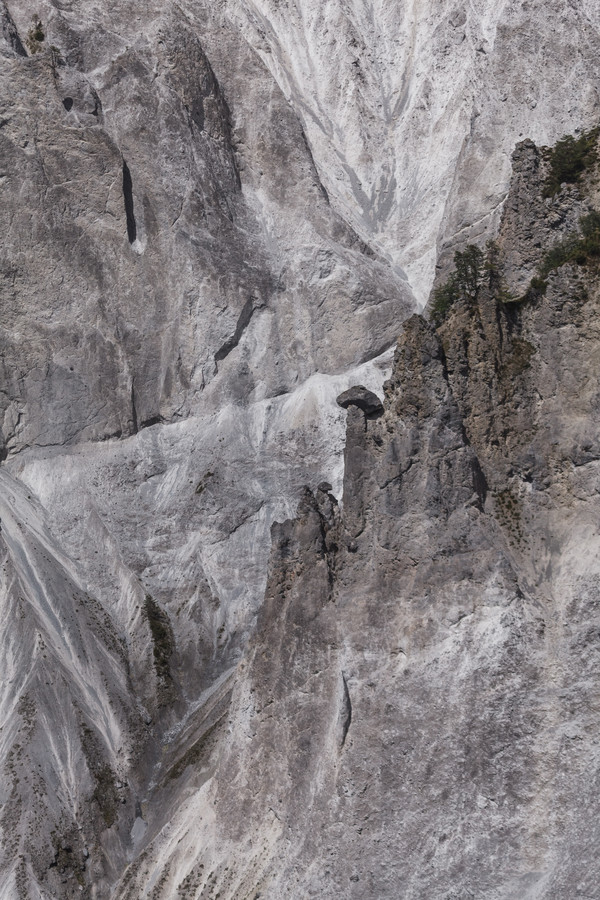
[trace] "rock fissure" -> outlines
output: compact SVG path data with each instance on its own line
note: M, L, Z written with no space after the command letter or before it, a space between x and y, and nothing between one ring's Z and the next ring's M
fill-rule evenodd
M215 363L222 362L238 345L253 316L257 309L255 298L249 297L246 301L237 321L234 333L216 352L214 356Z
M130 244L135 243L137 236L137 226L134 212L133 183L131 173L127 162L123 159L122 172L122 180L124 204L126 219L127 236Z
M350 693L346 677L343 673L342 675L343 691L342 710L341 714L342 724L342 731L340 749L344 747L352 721L352 706Z

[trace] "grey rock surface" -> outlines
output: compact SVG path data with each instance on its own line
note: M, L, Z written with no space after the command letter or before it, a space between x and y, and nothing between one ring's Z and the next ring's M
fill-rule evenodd
M497 229L510 180L510 157L517 142L529 137L539 144L551 144L563 134L595 124L598 118L600 10L595 0L530 0L526 2L439 0L374 0L370 3L336 0L324 4L307 0L235 0L229 5L240 26L301 116L322 180L329 194L362 236L366 235L407 274L421 305L426 301L437 264L444 269L455 248L486 237Z
M26 4L13 3L3 68L3 223L2 438L12 471L40 498L89 588L114 617L120 632L143 650L148 638L137 634L139 597L147 593L169 607L192 694L204 686L206 657L221 666L217 635L237 653L263 591L271 520L294 507L298 483L323 474L337 458L339 486L343 424L333 399L361 369L370 386L380 387L388 359L376 360L395 340L401 319L412 306L411 290L334 212L321 186L299 122L272 79L219 8L198 9L193 17L175 6L144 5L144 27L134 4L109 13L94 5L39 8L45 35L26 58L16 54L9 35L31 32L31 12ZM133 649L132 669L143 674L148 662ZM227 562L239 558L244 577Z
M587 188L564 187L536 224L533 212L544 181L524 176L533 147L516 153L515 187L529 212L519 221L509 208L497 241L503 252L485 271L476 295L458 298L438 332L418 315L406 321L385 392L384 414L373 418L357 405L349 405L342 505L321 485L315 495L306 488L295 518L274 526L268 584L255 631L235 677L229 709L215 743L197 742L194 762L177 770L189 798L171 821L172 839L156 829L145 861L133 869L117 896L146 892L156 860L163 875L162 896L221 897L502 898L596 897L598 881L598 734L597 681L598 588L599 290L597 265L564 264L549 276L546 294L510 301L503 284L529 270L540 234L549 234L556 204L590 204ZM194 819L194 835L186 834L186 823ZM516 269L503 269L503 253Z
M409 320L382 406L379 400L402 324L426 295L441 251L487 236L502 211L515 139L548 140L597 118L597 4L481 4L477 7L396 4L228 2L138 3L0 0L0 532L2 624L0 898L105 898L371 896L567 896L573 879L593 896L595 839L582 820L593 815L594 654L596 553L597 290L588 274L565 268L550 276L545 301L504 308L490 283L474 307L459 304L438 336L419 320ZM545 156L530 142L520 147L498 244L504 282L519 297L547 248L567 235L599 200L592 182L542 200ZM271 524L277 525L265 596ZM349 392L347 421L335 398ZM517 849L509 861L506 832Z
M36 663L15 619L7 614L4 647L20 646L18 675L3 704L3 787L20 807L5 820L0 896L12 899L28 891L105 896L149 825L139 812L154 771L190 714L239 659L264 592L272 520L292 513L301 483L328 475L341 484L343 415L334 398L356 378L380 389L402 319L414 304L410 287L333 209L320 183L300 122L270 75L220 7L197 7L193 14L176 5L41 4L2 3L0 87L2 166L0 185L2 300L0 343L0 440L5 476L24 500L18 515L43 514L50 577L26 589L98 639L79 613L80 592L109 617L110 640L125 654L113 664L98 649L85 687L99 696L82 700L75 639L67 643L76 658L57 647L63 669L50 665L61 711L36 683ZM96 810L97 774L110 798L113 775L120 784L116 814ZM35 752L24 745L21 703L33 710ZM37 632L45 647L58 643L55 630L42 618ZM17 588L8 578L1 601L10 611ZM15 774L12 760L20 754L28 779ZM97 731L97 722L117 716L117 725ZM39 773L36 754L55 760ZM72 848L68 853L53 845L60 839ZM42 808L32 820L35 795Z
M134 811L134 782L142 748L147 738L142 709L136 700L128 670L127 647L108 614L86 591L75 566L64 554L51 533L43 509L18 481L0 470L0 543L2 604L1 635L3 651L0 664L2 684L0 750L2 765L0 825L2 829L0 892L6 897L28 897L37 889L41 896L80 897L80 885L94 883L100 895L105 895L127 861L126 851L127 823Z

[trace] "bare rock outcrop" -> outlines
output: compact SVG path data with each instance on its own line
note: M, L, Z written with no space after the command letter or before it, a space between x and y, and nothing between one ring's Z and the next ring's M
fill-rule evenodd
M3 656L0 661L0 900L24 897L166 898L433 897L546 898L594 895L597 872L596 796L598 362L597 193L592 172L548 195L545 188L552 156L529 141L518 146L508 195L509 149L526 133L541 141L597 120L598 9L595 4L450 4L364 6L349 0L320 4L240 0L128 3L0 1L0 286L0 607ZM457 296L439 329L411 315L432 277L439 245L441 273L453 248L487 235L503 210L503 225L469 296ZM588 250L545 258L583 240L584 221L592 231Z
M274 527L269 579L257 626L233 688L227 736L190 779L214 766L214 775L175 820L177 835L195 803L203 847L193 856L189 840L180 846L156 836L149 855L160 856L167 897L178 885L184 896L262 897L451 898L547 898L595 895L599 876L596 832L590 824L598 817L597 777L598 581L599 316L600 291L596 258L561 262L547 276L547 288L510 297L501 252L529 267L539 235L551 227L554 201L540 204L551 222L517 222L510 208L474 293L458 297L438 329L417 315L405 322L381 411L374 415L350 398L364 398L363 388L349 393L343 501L340 507L325 485L304 494L296 518ZM558 191L573 222L590 201L584 185ZM517 152L516 184L535 201L543 186L535 177L528 185L518 170L522 149ZM148 882L137 872L137 891Z
M530 137L538 144L552 144L564 134L596 123L598 116L598 62L600 11L594 2L567 3L557 0L510 3L482 0L476 6L460 0L420 0L418 7L406 0L368 4L339 0L323 4L314 0L230 0L231 12L300 115L326 188L335 204L361 234L371 234L383 252L405 270L421 304L426 301L437 264L444 270L455 248L483 240L498 227L511 176L510 157L516 143Z

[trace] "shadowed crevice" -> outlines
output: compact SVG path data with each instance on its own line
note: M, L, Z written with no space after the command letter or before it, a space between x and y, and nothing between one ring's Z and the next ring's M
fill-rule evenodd
M344 747L352 719L352 705L348 686L346 678L342 673L343 688L342 709L341 713L342 727L342 734L340 748Z
M238 344L245 330L248 326L255 310L254 305L254 298L250 297L246 302L239 316L233 336L224 343L215 354L214 358L216 363L226 358L229 354Z
M131 406L132 424L133 434L137 433L139 429L135 396L135 388L134 383L132 380L131 389Z
M0 3L0 32L2 36L11 49L19 56L24 57L28 55L22 42L18 31L10 14L4 3Z
M142 421L139 426L139 430L146 428L151 427L157 424L161 424L164 420L161 415L156 415L148 418Z
M137 236L137 230L134 212L132 177L128 166L125 160L123 160L123 192L126 217L128 239L130 244L133 244Z

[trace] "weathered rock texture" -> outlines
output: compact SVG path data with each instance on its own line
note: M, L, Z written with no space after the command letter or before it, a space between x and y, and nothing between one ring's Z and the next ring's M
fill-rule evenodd
M515 302L505 288L528 273L541 235L551 235L557 209L589 209L589 190L565 186L555 198L541 199L548 163L530 143L515 152L515 179L497 245L474 298L459 299L438 331L417 315L404 325L383 407L365 405L365 388L348 391L340 400L348 409L342 509L324 483L314 494L307 488L295 518L274 527L269 579L254 635L236 676L229 713L182 756L175 771L187 798L165 833L156 819L145 857L131 867L116 896L144 896L161 873L159 896L207 897L506 898L595 897L598 883L598 704L599 552L598 515L600 339L598 270L593 266L563 265L548 277L547 293Z
M496 230L510 179L510 156L517 141L529 136L542 145L598 119L600 9L595 1L567 2L563 0L476 0L443 0L350 2L339 0L323 3L289 0L237 0L229 5L243 31L299 111L325 187L360 233L369 235L394 263L404 268L421 302L425 302L439 252Z
M380 386L388 357L370 363L394 344L401 321L413 305L410 287L336 214L322 188L298 118L269 75L222 10L198 7L193 15L176 5L128 4L112 11L79 4L39 7L44 39L36 40L28 3L3 4L2 126L2 392L0 396L0 441L13 471L41 499L68 554L79 561L87 587L114 616L120 632L136 639L140 596L168 606L189 685L180 686L195 696L206 684L207 662L221 656L216 637L238 654L264 586L269 528L274 516L289 513L296 502L298 484L341 462L342 415L333 398L361 371L371 388ZM131 668L139 674L147 663L134 651ZM229 564L238 559L243 578Z
M597 420L597 292L593 272L564 267L549 278L546 294L523 306L505 305L501 297L523 294L546 247L570 232L597 201L593 184L541 198L546 162L532 143L521 145L498 245L500 262L473 304L459 303L437 336L421 319L409 321L382 407L377 399L399 331L432 280L437 249L462 245L497 220L508 186L508 149L523 132L544 140L593 121L597 111L598 10L595 3L440 5L329 3L121 3L0 1L0 456L1 755L0 898L265 896L567 896L573 884L594 895L593 779ZM302 497L299 518L277 527L264 603L270 524L290 516L306 482L323 487ZM323 479L339 494L345 467L342 512Z

